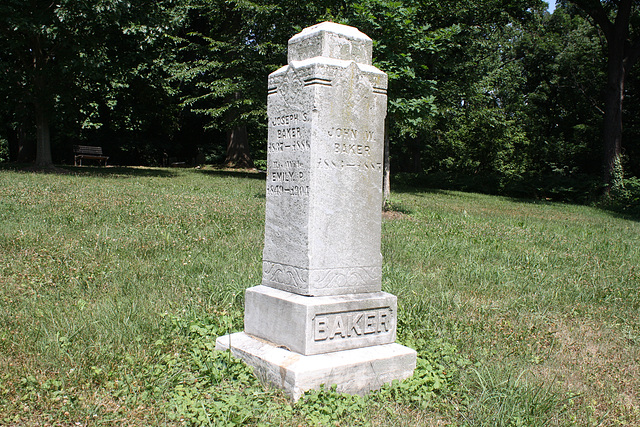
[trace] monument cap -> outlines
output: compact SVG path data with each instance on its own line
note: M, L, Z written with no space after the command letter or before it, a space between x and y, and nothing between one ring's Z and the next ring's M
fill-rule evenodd
M354 27L330 22L324 22L305 29L290 39L288 45L288 61L301 61L316 57L323 57L344 60L354 61L361 64L372 65L372 39Z

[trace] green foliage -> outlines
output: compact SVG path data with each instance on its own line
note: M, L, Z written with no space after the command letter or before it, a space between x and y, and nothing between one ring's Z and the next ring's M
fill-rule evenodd
M441 399L457 388L457 367L465 364L458 355L455 347L440 340L430 342L420 339L414 342L419 348L417 367L413 377L401 382L396 381L365 397L354 396L337 392L336 385L306 392L298 403L292 405L283 399L281 392L274 390L265 390L249 368L228 353L213 351L213 344L216 337L228 333L232 323L237 329L239 315L230 316L222 315L214 318L189 320L172 318L165 336L177 338L181 354L164 357L159 365L152 367L150 372L158 372L163 377L173 378L172 385L167 384L164 394L169 397L170 418L185 421L191 425L259 425L266 422L271 425L292 420L299 420L309 425L366 425L371 416L372 408L379 408L391 402L423 410L437 408L446 408ZM150 377L149 382L158 382Z
M607 190L620 186L622 178L622 163L620 158L623 153L623 119L626 123L627 118L623 102L629 89L626 84L632 74L634 66L640 58L640 4L635 0L629 0L596 2L580 0L569 0L567 10L570 14L583 17L598 31L604 46L601 57L602 63L606 65L606 76L599 81L599 85L602 89L603 141L603 156L604 184Z
M379 0L367 0L353 3L349 14L345 16L346 22L362 30L374 39L374 65L388 73L389 83L389 118L391 125L390 131L394 140L407 136L415 138L429 127L431 117L437 112L435 101L436 82L433 78L432 64L434 56L440 52L458 30L458 26L435 30L431 29L423 9L414 2Z
M254 162L255 167L259 170L267 171L267 161L265 160L258 160Z
M192 1L186 24L179 40L179 59L168 67L174 81L180 82L183 106L194 113L207 116L207 127L226 131L240 126L249 128L256 148L264 141L266 110L264 80L268 74L282 64L284 48L282 38L278 39L270 28L277 19L277 8L267 1L253 1L214 2Z
M70 162L72 144L102 145L113 163L158 165L165 160L190 163L201 148L207 162L220 163L225 156L227 130L246 127L253 157L265 163L265 77L286 62L287 39L303 28L327 19L357 27L374 39L373 64L389 74L388 131L392 171L433 175L432 182L442 174L482 182L483 191L507 194L509 186L533 198L569 193L569 199L594 200L600 188L590 183L601 178L602 83L606 78L607 39L576 5L584 2L561 2L551 16L542 0L478 1L387 0L313 1L285 5L268 0L236 1L181 0L113 2L59 1L52 8L47 2L7 0L0 5L0 63L6 71L0 78L0 139L6 140L11 156L28 160L35 135L33 122L50 123L54 162ZM638 176L638 126L637 77L631 71L626 85L623 169L628 177ZM631 2L628 51L631 65L637 58L638 4ZM616 13L617 4L605 1L603 10ZM572 194L566 189L577 188L590 194ZM576 186L584 176L590 185Z
M8 142L5 138L0 138L0 163L5 162L9 160L9 149Z
M163 65L172 60L173 45L169 36L182 22L183 2L171 0L149 3L140 1L118 2L59 1L53 4L37 0L27 3L10 0L0 6L0 32L3 36L0 45L7 54L0 58L0 63L11 73L4 73L0 82L0 94L6 101L1 112L15 132L27 120L36 120L38 125L54 130L53 148L61 152L54 157L58 160L63 159L75 141L91 139L95 146L104 140L107 146L113 144L114 134L118 134L118 139L130 139L153 136L155 140L175 129L177 112L171 89L166 83Z
M608 209L635 216L640 215L640 179L634 177L625 179L619 180L619 184L614 187L610 191L599 203L600 206Z
M295 408L296 412L303 417L309 425L361 425L365 423L368 404L366 398L336 392L336 385L329 387L322 386L320 390L314 390L306 392Z
M173 379L172 384L164 384L163 394L168 398L169 419L186 421L190 425L244 425L257 423L264 408L275 397L274 393L263 390L251 369L227 352L215 351L215 339L219 336L229 333L233 323L237 323L241 316L236 313L234 316L224 315L202 321L194 319L187 322L178 318L171 318L173 327L167 331L166 338L177 337L181 350L180 354L164 356L158 365L151 367L151 375L155 372Z
M463 417L467 426L483 426L488 424L494 426L547 426L557 416L559 396L550 387L539 383L527 381L525 371L516 376L507 371L484 367L479 368L471 370L472 380L470 394L475 396Z
M434 339L428 342L425 338L404 340L404 344L415 349L418 353L417 365L412 377L401 382L395 381L384 386L380 392L380 397L423 410L443 407L443 397L452 395L457 391L459 378L459 366L463 366L468 362L460 356L459 351L455 346L440 339ZM403 323L407 324L405 319Z

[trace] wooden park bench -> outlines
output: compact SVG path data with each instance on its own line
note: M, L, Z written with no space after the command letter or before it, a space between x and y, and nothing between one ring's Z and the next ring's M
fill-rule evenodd
M73 146L74 158L74 166L82 166L82 159L92 159L100 161L104 161L105 167L109 158L108 156L103 155L102 147L95 146L75 145Z

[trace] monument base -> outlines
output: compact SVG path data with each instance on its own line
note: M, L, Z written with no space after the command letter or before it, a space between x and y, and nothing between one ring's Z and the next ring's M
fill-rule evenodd
M322 354L338 351L394 343L396 338L397 297L385 292L378 292L348 295L308 297L261 285L246 289L245 302L244 331L251 336L277 344L294 352L305 355Z
M307 390L319 389L322 384L329 387L335 384L338 392L361 395L380 388L384 383L389 383L395 379L400 380L410 377L415 369L417 355L416 351L396 343L387 344L306 356L285 349L240 332L220 337L216 341L216 350L230 350L233 356L239 358L254 368L255 375L265 382L282 389L296 402Z

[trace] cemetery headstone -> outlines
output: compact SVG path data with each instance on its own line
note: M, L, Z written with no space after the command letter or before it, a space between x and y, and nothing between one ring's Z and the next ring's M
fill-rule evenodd
M307 390L335 384L339 392L363 394L393 380L411 377L416 363L416 351L396 344L397 302L396 296L381 291L381 221L383 142L387 99L387 75L371 65L372 40L355 28L326 22L305 29L289 40L287 65L271 74L268 81L268 144L265 235L262 284L248 289L245 295L245 332L218 337L217 349L227 349L254 367L257 375L283 389L296 400Z

